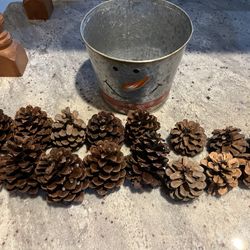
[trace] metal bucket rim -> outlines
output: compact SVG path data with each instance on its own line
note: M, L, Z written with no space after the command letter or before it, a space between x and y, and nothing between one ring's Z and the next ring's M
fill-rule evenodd
M84 36L84 30L86 26L86 21L89 15L90 15L97 9L103 5L116 1L117 0L110 0L101 3L92 8L90 11L88 11L81 22L80 27L80 31L82 39L86 46L96 53L103 56L103 57L119 62L145 64L143 63L148 63L157 62L168 58L172 56L182 50L188 44L191 39L193 32L193 26L192 21L190 17L185 10L178 6L177 5L165 0L161 0L159 1L165 2L170 5L171 5L186 16L189 22L190 28L190 34L186 42L181 46L177 49L171 53L161 57L152 59L142 60L132 60L119 58L110 56L96 49L87 42Z

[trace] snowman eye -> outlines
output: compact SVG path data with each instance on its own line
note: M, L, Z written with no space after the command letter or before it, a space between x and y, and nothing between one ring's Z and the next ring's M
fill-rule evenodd
M141 72L137 69L134 69L133 71L134 73L138 73Z
M118 68L114 66L113 69L114 71L118 71Z

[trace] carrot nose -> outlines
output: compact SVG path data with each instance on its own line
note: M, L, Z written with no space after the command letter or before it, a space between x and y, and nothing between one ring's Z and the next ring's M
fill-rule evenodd
M134 82L127 83L123 84L122 88L125 90L136 90L142 87L146 84L149 79L149 77L147 76L145 76L144 79Z

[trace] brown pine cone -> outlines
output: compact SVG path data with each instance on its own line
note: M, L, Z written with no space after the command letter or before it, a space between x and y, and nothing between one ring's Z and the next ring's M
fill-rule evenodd
M208 188L208 193L215 195L223 195L227 193L231 189L238 186L238 180L241 175L241 171L239 167L239 163L238 159L233 157L232 154L223 152L224 153L211 152L208 157L201 161L201 166L204 167L207 178Z
M70 108L68 106L66 109L62 110L62 114L60 114L56 115L55 120L55 121L52 125L52 132L51 137L53 144L57 147L61 147L75 151L77 150L84 144L86 135L85 133L86 125L83 120L79 119L78 116L79 115L77 111L70 112Z
M37 162L41 153L40 148L36 144L35 140L31 137L22 138L20 137L14 136L14 138L6 143L4 147L5 154L1 156L0 161L0 180L2 180L5 188L9 191L17 191L34 195L38 192L39 185L35 177L34 173Z
M44 110L43 112L40 107L32 107L30 104L29 106L20 108L17 112L15 117L14 124L14 131L15 135L24 137L31 136L35 137L35 139L40 146L42 150L44 150L48 148L51 144L52 121L52 119L48 118L47 114Z
M136 110L134 111L130 111L128 114L127 121L125 127L125 135L126 141L128 145L132 145L137 138L143 135L147 132L151 132L156 131L160 129L160 124L157 120L157 119L154 115L150 115L147 111L140 110Z
M212 132L213 136L209 139L208 146L209 152L214 151L219 153L224 152L228 152L232 154L234 156L236 156L240 154L245 153L248 145L244 135L239 133L241 130L237 128L231 126L224 129L217 129Z
M87 169L88 176L90 180L90 188L94 189L99 196L104 196L115 189L120 187L123 183L125 179L126 173L125 169L126 163L123 154L120 150L120 148L115 142L107 141L99 141L96 146L92 146L90 149L91 154L86 156L84 160L85 165Z
M240 168L242 172L242 174L241 179L243 183L244 183L246 187L250 188L250 153L244 153L246 154L242 154L237 157L239 162Z
M90 147L92 145L97 145L98 142L104 140L108 140L113 142L121 146L123 144L124 138L124 128L120 119L114 116L115 115L109 112L102 111L97 114L93 115L91 119L89 120L86 131L87 141Z
M12 130L13 120L9 116L5 115L2 109L0 109L0 150L7 140L8 141L12 136Z
M155 132L147 132L142 136L137 138L134 143L131 147L132 154L127 157L127 179L131 181L132 185L137 189L141 189L148 186L151 187L156 187L161 185L161 180L164 176L168 161L167 154L169 153L169 149L167 145L160 137L160 135Z
M206 137L204 129L200 126L200 124L193 121L189 121L185 118L183 121L176 123L175 128L172 129L170 133L170 141L171 145L176 153L177 153L184 156L194 156L201 152L204 148L206 144L206 141L207 137Z
M47 192L47 198L48 202L57 202L72 203L70 202L78 203L82 202L84 196L83 191L88 188L89 182L87 178L87 174L82 161L77 154L72 154L71 150L63 148L53 148L49 154L43 153L37 166L35 170L36 177L38 181L41 185L42 189Z
M166 170L166 186L169 190L169 194L172 199L184 201L189 201L199 197L203 192L206 186L206 177L204 173L204 169L200 166L194 162L190 161L187 157L185 157L173 162Z

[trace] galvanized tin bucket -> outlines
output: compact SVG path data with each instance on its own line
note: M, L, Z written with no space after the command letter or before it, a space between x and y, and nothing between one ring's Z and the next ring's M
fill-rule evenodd
M87 13L81 24L81 34L89 54L94 69L98 78L102 96L106 102L119 112L126 113L132 109L146 109L150 111L155 109L165 102L169 94L174 77L186 46L192 35L192 24L190 19L184 11L175 5L163 0L111 0L100 4Z

